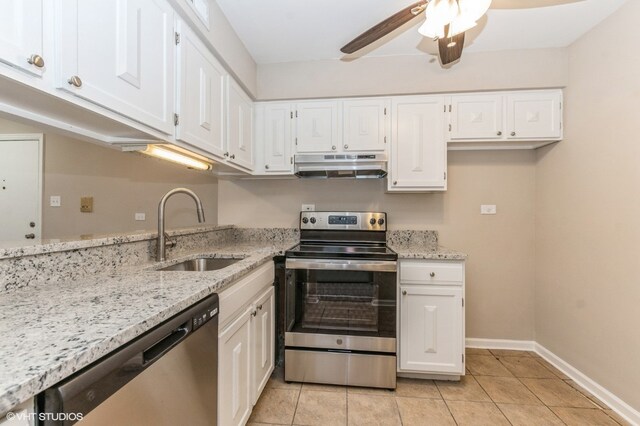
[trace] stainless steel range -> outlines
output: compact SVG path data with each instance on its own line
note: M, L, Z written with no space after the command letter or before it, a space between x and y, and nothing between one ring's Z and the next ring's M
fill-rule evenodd
M386 247L386 213L340 212L302 212L300 216L301 243L286 253L285 362L285 380L289 381L388 388L396 388L396 284L397 254Z

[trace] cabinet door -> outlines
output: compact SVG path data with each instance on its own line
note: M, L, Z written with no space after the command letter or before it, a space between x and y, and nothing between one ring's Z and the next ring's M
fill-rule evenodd
M41 76L45 68L39 62L29 63L29 59L34 55L43 55L43 0L7 0L2 2L2 11L0 15L0 61L19 68L31 74Z
M258 300L255 305L255 311L256 315L252 321L251 336L252 378L252 403L255 404L270 377L274 367L275 340L274 297L274 288L270 287Z
M165 133L174 134L174 53L175 49L173 11L164 0L59 0L56 4L56 50L58 87ZM70 80L74 76L78 78L73 85Z
M393 100L393 139L391 147L389 186L389 191L409 191L442 190L446 189L446 155L444 97L427 96L425 97L415 97L397 98Z
M338 101L323 101L321 102L309 102L296 105L296 153L335 152L340 147L338 115Z
M228 78L228 134L227 145L230 162L247 169L252 170L253 166L253 104L251 100L233 79Z
M292 105L288 103L266 104L264 106L262 142L264 151L264 168L266 173L290 173L293 171L292 152L292 129L293 121L292 117L293 113Z
M178 59L179 67L178 78L179 84L178 105L179 123L176 128L176 138L210 153L222 159L225 151L225 125L224 97L226 80L226 73L224 69L213 56L208 49L186 25L181 24L181 41L178 47Z
M507 107L508 139L521 139L525 140L540 139L560 139L562 135L561 124L561 106L562 96L561 91L541 91L529 93L521 93L509 94L507 97Z
M451 101L451 123L450 140L466 140L501 139L503 135L503 96L498 94L490 94L486 95L461 95L452 96Z
M343 151L363 151L367 152L378 151L385 151L388 133L388 119L389 102L385 99L373 99L369 100L348 100L343 102Z
M235 321L220 334L218 342L219 357L218 372L218 425L244 425L248 419L251 412L252 405L250 399L250 341L251 309L248 309Z
M425 286L401 286L400 363L400 368L404 370L435 373L447 373L464 374L463 358L463 334L462 288L444 288Z

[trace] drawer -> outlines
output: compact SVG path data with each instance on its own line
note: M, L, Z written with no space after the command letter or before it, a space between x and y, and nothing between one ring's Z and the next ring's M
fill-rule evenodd
M462 284L464 280L464 265L462 262L444 261L403 261L400 262L400 282L411 284L427 284L436 283Z

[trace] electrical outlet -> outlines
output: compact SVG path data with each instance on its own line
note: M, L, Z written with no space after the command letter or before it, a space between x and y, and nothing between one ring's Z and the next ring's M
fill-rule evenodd
M93 212L93 197L89 196L87 197L81 197L81 202L80 211L84 213L89 213Z
M61 197L59 196L50 196L50 207L60 207L61 205Z
M135 220L138 221L145 221L146 219L146 214L144 213L135 213Z
M481 205L480 213L483 215L496 215L497 213L497 206L495 205Z
M302 204L301 210L304 211L315 211L315 204Z

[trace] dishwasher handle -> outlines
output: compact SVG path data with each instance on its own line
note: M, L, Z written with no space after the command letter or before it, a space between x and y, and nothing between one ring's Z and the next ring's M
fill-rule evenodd
M191 321L187 321L168 335L147 349L143 351L143 366L156 360L163 356L167 352L187 337L191 328Z

